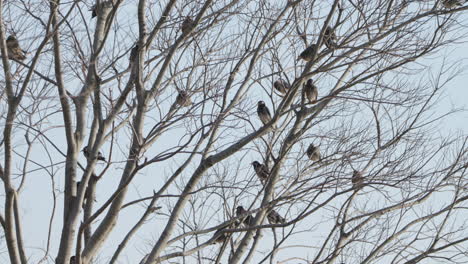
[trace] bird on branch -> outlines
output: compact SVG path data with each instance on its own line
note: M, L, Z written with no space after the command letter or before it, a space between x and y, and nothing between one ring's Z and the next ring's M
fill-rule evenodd
M18 41L15 36L11 35L6 39L7 50L8 52L8 57L15 60L22 61L27 57L25 55L26 53L27 52L21 49Z
M306 97L310 103L316 103L317 101L318 94L318 90L317 86L315 86L312 79L310 79L304 84L303 89Z

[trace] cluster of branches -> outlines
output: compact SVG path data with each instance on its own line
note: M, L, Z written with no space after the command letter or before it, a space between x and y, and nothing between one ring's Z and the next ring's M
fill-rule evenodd
M447 119L457 114L457 109L443 109L441 96L450 80L460 72L458 65L437 57L437 69L426 66L443 50L466 39L466 22L461 14L468 9L461 1L431 0L314 1L184 0L10 1L0 0L0 51L2 62L0 120L2 126L0 176L3 184L0 220L7 249L2 257L11 263L145 263L193 262L202 263L286 263L291 261L305 263L467 263L468 255L466 211L468 195L468 136L462 132L436 132ZM134 242L140 250L129 247ZM30 235L32 229L41 234Z

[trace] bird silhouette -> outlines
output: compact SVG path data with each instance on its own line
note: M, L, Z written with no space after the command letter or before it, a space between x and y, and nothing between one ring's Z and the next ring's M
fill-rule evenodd
M8 52L8 57L11 59L22 61L23 60L27 57L25 55L26 53L27 52L21 49L18 41L15 36L11 35L6 39L7 50Z
M364 181L364 177L363 177L361 172L355 170L353 171L352 180L351 178L352 184L354 189L359 189L363 187Z
M240 224L239 222L235 222L230 224L229 224L222 227L217 230L214 234L212 238L215 240L211 243L213 244L220 243L224 243L230 237L232 233L230 233L222 232L226 229L236 227Z
M98 151L97 160L104 161L106 161L105 157L103 155L100 151ZM85 157L88 158L89 156L89 151L87 146L85 146L82 151Z
M289 89L290 87L290 86L285 80L279 79L280 80L276 80L273 84L273 87L280 93L283 95L285 95Z
M269 213L268 212L267 218L270 224L282 224L286 223L286 222L285 218L284 218L278 214L275 210L272 209Z
M254 219L252 215L247 215L246 217L240 220L242 224L246 227L248 227L253 226L254 222ZM239 216L244 215L248 212L242 207L244 206L238 206L236 209L236 216Z
M176 99L176 103L182 107L186 107L191 105L192 104L191 100L189 96L186 91L179 90L179 91L178 95Z
M191 31L196 27L195 23L192 19L191 17L187 16L184 20L181 26L181 30L184 35L188 34Z
M270 122L272 118L269 110L265 104L265 102L264 101L260 101L258 102L257 113L263 125L265 125Z
M299 56L298 59L301 59L308 62L312 60L314 55L314 53L316 53L317 48L316 44L312 44L304 50Z
M252 164L256 173L256 174L260 179L263 182L267 180L269 175L269 171L266 165L262 164L257 161L253 161Z
M306 97L310 103L316 103L317 101L318 93L318 89L314 84L312 79L310 79L304 84L303 89Z
M130 63L134 62L136 59L138 55L139 47L139 45L137 44L135 44L130 53L130 57L129 59Z
M459 6L462 6L464 2L465 3L468 1L464 1L462 4L462 1L458 0L443 0L442 3L445 8L450 9L455 8Z
M312 144L310 144L306 151L306 153L310 160L315 161L317 161L321 159L321 155L318 147L317 147Z
M90 10L91 12L91 19L95 18L97 15L97 4L96 4L92 6Z
M326 30L325 30L323 39L325 44L328 49L332 49L336 48L337 44L336 43L337 38L335 33L333 29L329 26L327 26Z

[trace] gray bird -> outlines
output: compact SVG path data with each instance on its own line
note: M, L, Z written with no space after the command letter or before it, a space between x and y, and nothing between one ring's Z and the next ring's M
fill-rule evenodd
M103 155L100 151L98 151L97 160L104 161L106 161L105 157ZM82 151L85 157L88 158L89 154L89 151L87 146L85 146Z
M269 175L269 171L266 165L262 164L257 161L253 161L252 164L256 173L256 174L260 179L262 182L267 180Z
M184 35L188 34L191 31L196 27L195 22L190 18L192 17L187 16L183 22L181 26L181 30Z
M336 45L337 38L335 33L333 29L329 26L327 26L326 31L325 29L323 40L325 44L328 49L332 49L336 48L337 44Z
M442 3L445 8L450 9L455 8L459 6L462 6L463 4L461 0L442 0Z
M247 215L246 217L240 220L242 224L246 227L248 227L253 226L254 222L254 219L252 215ZM245 214L248 212L242 207L244 206L238 206L236 209L236 216L240 216Z
M265 102L264 101L260 101L258 102L257 113L262 123L265 125L270 122L272 118L269 110L265 104Z
M312 79L309 79L304 85L303 87L304 91L306 97L310 103L316 103L317 101L318 93L318 89L314 84Z
M285 80L279 79L280 80L276 80L273 84L273 87L280 93L283 95L285 95L289 89L290 87L290 86Z
M192 103L190 98L187 92L180 90L176 99L176 103L182 107L186 107L191 105Z
M317 161L321 159L321 155L318 147L316 147L312 144L311 143L307 149L306 153L310 160L315 161Z
M25 53L26 55L26 51L25 51L20 48L18 40L12 35L10 35L6 40L7 49L8 53L8 57L11 59L22 61L23 60L26 58Z
M268 213L267 218L270 224L282 224L286 223L286 222L285 218L284 218L278 214L275 210L272 210Z
M363 187L364 181L364 177L363 177L361 172L354 170L351 181L354 189L359 189Z
M298 59L300 59L304 60L308 62L312 60L313 58L314 53L316 53L317 48L315 44L312 44L308 47L299 55Z

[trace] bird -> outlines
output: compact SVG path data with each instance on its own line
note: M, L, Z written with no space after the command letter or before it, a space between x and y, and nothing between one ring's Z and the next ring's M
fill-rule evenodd
M196 25L192 18L188 16L187 16L183 22L181 26L181 30L184 35L189 33L190 31L194 29Z
M246 227L248 227L253 226L254 222L254 219L252 215L247 215L245 218L241 219L241 223ZM240 216L245 214L248 212L242 207L244 206L238 206L236 209L236 216Z
M282 224L286 223L286 222L285 218L284 218L278 214L275 210L272 209L269 213L268 212L267 218L270 224Z
M69 264L75 264L76 262L76 257L75 256L71 256L69 262Z
M363 177L361 172L354 170L351 181L354 189L359 189L363 187L364 177Z
M272 118L269 110L264 101L260 101L258 102L257 113L263 125L265 125L270 122Z
M225 229L234 227L239 225L239 223L237 222L235 222L228 225L226 225L218 229L214 234L212 238L214 240L212 243L212 244L221 243L225 242L231 235L231 233L223 232Z
M280 80L276 80L273 84L273 87L279 92L283 95L285 95L289 89L290 87L290 86L285 80L279 79Z
M130 59L129 57L130 62L133 62L136 58L138 54L139 46L140 45L136 44L135 45L132 49L130 55Z
M323 39L325 44L328 49L332 49L336 47L337 46L336 42L337 38L335 33L333 29L329 26L327 26L326 30L325 30Z
M318 89L314 84L312 79L310 79L304 84L303 89L306 97L310 103L316 103L317 101L318 93Z
M269 175L269 171L266 165L262 164L257 161L253 161L255 162L252 162L253 168L254 166L254 171L255 171L257 176L259 177L262 182L267 180Z
M91 19L95 18L97 15L97 4L93 5L89 11L91 11Z
M103 155L100 151L98 151L97 160L104 161L106 161L105 157ZM88 158L89 154L89 151L87 146L85 146L82 151L85 157Z
M298 58L308 62L312 60L314 55L314 53L316 53L317 48L316 44L312 44L303 51L301 53Z
M11 59L22 61L23 60L26 58L25 53L26 55L26 51L22 50L19 45L19 43L15 36L11 35L6 39L7 50L8 52L8 57Z
M442 3L445 8L449 9L456 8L458 6L462 6L462 2L459 0L443 0Z
M192 103L190 98L186 91L179 90L178 96L177 96L176 100L176 104L181 105L179 106L185 107L190 106Z
M318 147L317 147L312 144L310 144L306 151L306 153L310 160L315 161L317 161L321 159L321 155Z

